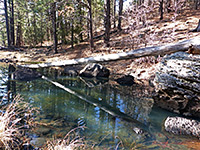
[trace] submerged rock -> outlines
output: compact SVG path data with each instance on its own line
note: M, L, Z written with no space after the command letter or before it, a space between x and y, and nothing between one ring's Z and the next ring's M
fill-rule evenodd
M184 52L178 52L173 54L165 56L162 61L161 61L154 80L153 83L155 87L155 93L154 97L153 97L157 105L163 108L180 114L192 116L200 117L200 61L200 55L191 55Z
M197 120L192 120L181 117L167 117L167 118L164 123L165 130L174 134L183 135L190 135L200 138L200 122L196 121Z
M135 82L134 81L134 77L130 75L125 75L115 80L118 84L123 85L132 86Z
M92 63L94 64L89 64L84 67L79 73L80 76L85 77L91 78L94 77L98 77L96 78L101 77L108 78L110 74L110 73L109 69L108 69L100 64Z

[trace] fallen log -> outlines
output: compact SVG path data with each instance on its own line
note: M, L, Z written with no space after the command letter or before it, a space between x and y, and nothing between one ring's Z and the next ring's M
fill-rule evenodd
M57 82L53 81L50 79L44 76L42 76L42 80L43 79L53 84L61 89L62 89L71 94L74 95L82 100L83 100L93 105L98 107L102 110L114 117L117 117L122 119L133 123L134 124L133 129L137 134L142 134L146 135L150 134L146 131L145 131L146 126L140 122L127 115L119 110L115 108L114 108L107 104L100 101L94 99L90 100L91 99L87 98L86 97L81 95L69 88L68 88L61 84Z
M99 56L84 58L74 59L62 61L52 62L36 64L29 64L19 65L17 66L33 68L50 67L57 67L61 66L74 65L90 63L95 63L113 61L128 59L131 59L138 58L146 56L156 56L161 55L168 54L180 51L187 51L191 45L195 46L199 48L200 48L200 37L196 37L196 38L191 39L180 42L174 44L170 44L161 46L155 46L151 47L143 48L138 49L127 52L118 53L114 54L110 54L101 56Z

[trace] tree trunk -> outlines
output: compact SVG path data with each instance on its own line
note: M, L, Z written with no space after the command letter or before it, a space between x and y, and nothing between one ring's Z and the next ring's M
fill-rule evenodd
M22 40L22 36L21 23L21 16L19 11L18 10L17 15L18 19L16 33L16 37L17 35L16 40L16 46L19 47L21 46Z
M199 0L195 0L195 8L197 11L198 7Z
M11 0L9 1L10 13L10 37L11 41L10 41L12 46L16 45L15 44L15 40L14 27L14 5L13 0Z
M160 9L159 7L160 15L160 20L164 19L163 18L163 0L160 0Z
M10 36L9 23L8 17L7 4L7 0L4 0L4 4L5 14L6 23L7 37L7 44L9 48L11 45L10 40Z
M57 66L76 65L81 64L102 62L113 61L128 59L141 58L139 57L150 56L156 56L161 55L168 54L180 51L187 51L191 45L192 45L196 46L200 48L200 42L199 44L200 38L198 37L194 38L189 40L187 40L173 44L169 44L161 46L157 46L149 47L133 50L128 52L124 52L115 54L110 54L102 56L91 57L85 58L75 59L62 61L56 62L47 63L24 65L20 65L18 66L33 68L50 67Z
M36 23L36 13L33 13L33 32L34 32L33 34L34 38L33 36L34 40L33 42L32 40L32 42L35 48L36 44L37 46L38 40L37 34ZM34 7L35 7L35 6L34 5Z
M89 5L89 24L90 38L90 47L93 48L94 48L93 34L93 25L92 12L92 7L91 0L87 0Z
M116 0L113 0L113 20L114 28L116 28Z
M74 46L74 27L73 18L71 21L71 47L73 50Z
M111 45L109 44L110 38L110 31L111 27L110 16L110 0L106 0L106 9L105 24L105 33L104 42L106 47L109 47Z
M83 25L82 20L83 22L82 8L81 3L80 5L80 0L78 0L79 4L79 18L80 16L79 21L79 27L81 30L80 34L79 35L80 40L79 38L80 42L83 42L83 35L82 31Z
M123 0L119 0L119 14L118 25L118 29L121 30L122 30L121 23L122 23L122 19L123 5Z
M55 53L59 53L57 51L57 46L58 42L57 37L57 32L56 17L56 2L52 3L51 2L51 6L52 20L53 32L54 40L54 49Z

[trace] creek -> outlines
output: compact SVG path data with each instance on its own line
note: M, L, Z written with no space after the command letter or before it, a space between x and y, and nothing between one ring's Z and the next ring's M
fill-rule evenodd
M89 100L91 104L81 99L77 95L71 94L49 82L41 78L36 80L28 81L9 80L8 66L4 64L0 64L0 96L4 104L16 94L20 94L26 102L30 103L33 107L37 107L39 111L35 119L39 123L33 131L27 133L27 137L31 138L31 144L35 147L41 147L49 140L62 138L71 130L75 128L80 127L76 130L76 134L84 139L90 145L100 149L123 149L190 149L183 145L184 142L197 141L197 139L185 136L176 136L165 132L162 126L163 120L168 116L177 116L177 114L171 113L155 106L151 97L152 91L152 87L145 86L136 84L132 86L121 86L115 83L112 79L108 80L103 79L101 80L64 76L56 72L53 73L48 70L42 70L42 73L52 80L57 82L74 91L78 94ZM121 115L115 116L105 110L112 112ZM93 105L97 103L103 105L103 109L98 105ZM9 97L7 99L6 96L8 91L10 91ZM143 130L138 132L138 129ZM126 119L127 117L133 119Z

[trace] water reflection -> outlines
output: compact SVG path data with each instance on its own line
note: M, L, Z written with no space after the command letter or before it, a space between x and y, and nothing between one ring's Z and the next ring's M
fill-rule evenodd
M162 120L167 116L172 114L166 111L153 107L153 101L151 98L151 89L147 87L136 85L130 87L120 86L116 84L111 80L90 80L82 78L61 77L58 72L48 77L51 79L74 91L78 94L83 96L93 103L89 103L72 94L68 93L62 89L42 79L30 81L17 81L10 79L11 77L8 73L11 68L2 67L0 70L1 75L0 86L4 93L11 91L12 95L16 93L21 94L26 101L39 108L40 112L37 116L36 120L39 122L39 126L29 135L33 138L32 143L40 147L47 139L55 137L56 138L62 138L72 129L78 126L86 126L86 129L80 129L78 133L81 137L84 137L93 144L107 148L114 149L121 140L125 148L130 149L139 144L146 146L152 145L155 141L170 142L176 141L176 139L170 141L162 130ZM106 109L115 114L123 117L116 117L106 112ZM126 117L133 118L127 122ZM140 128L144 130L144 132L140 132ZM155 145L154 149L159 145Z
M57 132L62 132L67 133L66 131L77 126L84 125L88 128L80 133L87 137L91 140L95 140L95 142L100 142L103 138L107 139L101 144L104 144L112 143L114 141L120 141L115 139L115 137L132 137L132 142L137 135L132 128L138 126L134 121L128 125L128 122L125 124L124 120L111 115L105 112L106 109L113 113L126 118L128 116L137 120L143 123L148 120L148 115L151 110L152 104L144 107L134 105L143 105L139 101L139 99L133 100L135 99L127 95L128 93L120 94L117 89L113 87L107 82L98 84L92 87L88 87L82 79L76 78L59 78L53 80L58 82L67 87L77 92L78 94L83 95L89 100L96 104L101 104L96 106L95 106L82 100L75 95L70 94L48 82L41 79L27 82L21 81L22 82L16 81L16 92L21 94L27 101L35 106L40 108L41 114L36 118L42 122L48 122L52 127L54 123L58 127ZM57 133L49 131L48 136L50 137ZM103 107L104 111L99 108ZM67 126L68 130L64 131Z

